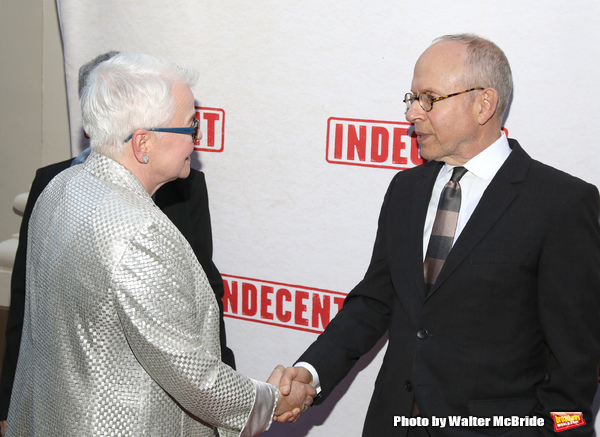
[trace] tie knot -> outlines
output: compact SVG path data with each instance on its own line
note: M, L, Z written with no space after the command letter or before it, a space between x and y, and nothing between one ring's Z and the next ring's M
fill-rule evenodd
M465 168L461 166L453 168L453 173L450 180L451 181L456 182L460 181L460 180L468 170Z

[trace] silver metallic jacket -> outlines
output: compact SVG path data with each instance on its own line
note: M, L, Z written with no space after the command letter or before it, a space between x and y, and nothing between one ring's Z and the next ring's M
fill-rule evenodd
M220 360L218 305L205 274L184 237L154 203L137 178L114 160L93 152L85 164L74 166L58 175L41 195L34 208L29 229L24 330L8 421L7 436L216 436L251 436L268 429L278 396L276 387L241 376Z

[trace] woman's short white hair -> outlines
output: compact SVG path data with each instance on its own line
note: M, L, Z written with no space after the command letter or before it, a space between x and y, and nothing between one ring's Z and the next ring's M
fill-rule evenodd
M125 139L137 129L163 127L171 121L176 111L176 102L171 93L172 86L176 83L184 83L191 87L197 82L198 73L196 69L160 58L144 54L123 52L99 64L89 75L80 97L84 130L90 138L91 149L113 158L118 158L124 150Z

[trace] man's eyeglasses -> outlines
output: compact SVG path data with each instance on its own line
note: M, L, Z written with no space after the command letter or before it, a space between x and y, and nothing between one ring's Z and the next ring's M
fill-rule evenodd
M412 93L406 93L404 100L403 100L409 110L415 99L419 101L420 105L425 112L431 111L434 102L435 102L455 96L466 93L476 90L482 90L486 88L480 87L476 87L467 90L443 96L437 97L433 97L427 94L423 94L416 95Z
M175 128L150 128L144 130L158 132L174 133L191 135L194 143L198 140L199 123L198 119L194 118L193 126L189 127ZM133 134L126 138L124 142L128 142L133 136Z

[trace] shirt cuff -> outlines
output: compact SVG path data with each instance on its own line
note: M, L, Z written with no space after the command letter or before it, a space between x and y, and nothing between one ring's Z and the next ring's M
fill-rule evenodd
M294 365L294 367L302 367L306 369L311 373L312 377L312 385L316 390L318 395L321 391L320 381L318 373L314 367L310 364L306 362L299 362Z
M269 429L273 418L279 396L278 390L274 385L267 383L251 379L256 388L256 396L254 404L247 421L239 436L242 437L249 437L257 435Z

